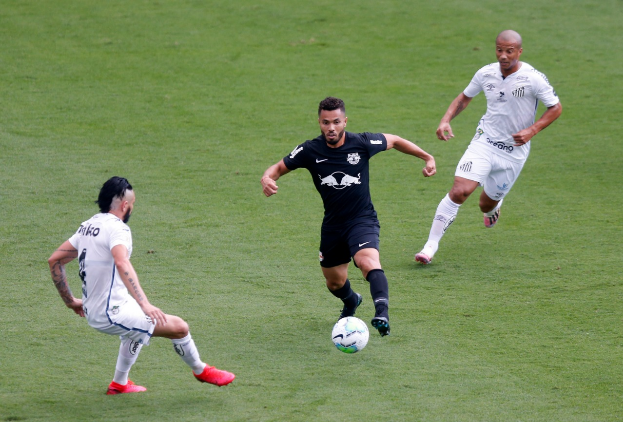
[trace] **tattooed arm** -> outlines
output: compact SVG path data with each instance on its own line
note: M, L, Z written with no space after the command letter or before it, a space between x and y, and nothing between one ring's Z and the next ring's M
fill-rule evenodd
M123 245L117 245L112 248L112 253L118 273L130 294L137 302L145 314L162 325L166 325L166 314L156 307L150 304L139 282L138 277L129 259L127 248Z
M71 309L77 314L82 317L84 317L84 312L82 306L82 300L74 297L67 282L65 268L65 264L71 261L78 256L78 251L73 247L69 241L65 241L51 256L48 261L53 282L60 295L67 307Z
M450 124L450 121L463 111L468 105L471 102L472 98L466 96L463 92L456 97L450 105L442 119L436 131L437 137L441 140L447 141L449 139L454 137Z

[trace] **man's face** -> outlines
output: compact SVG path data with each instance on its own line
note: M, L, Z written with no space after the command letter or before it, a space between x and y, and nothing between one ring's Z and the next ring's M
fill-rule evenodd
M330 145L336 145L341 141L344 135L347 121L347 118L344 113L339 109L329 111L327 110L321 110L318 121L320 125L321 131L325 138L326 142Z
M500 68L503 74L509 74L515 72L519 65L519 58L522 52L522 48L514 41L496 41L496 53L497 59L500 65Z

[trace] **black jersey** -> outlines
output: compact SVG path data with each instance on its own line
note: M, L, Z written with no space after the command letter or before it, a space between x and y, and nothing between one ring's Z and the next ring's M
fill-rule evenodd
M343 145L337 148L332 148L327 145L323 135L297 146L283 161L288 169L306 168L310 173L315 185L323 200L325 212L322 226L340 226L358 220L370 218L376 219L376 214L371 200L369 188L369 159L377 153L387 149L387 142L385 136L380 133L355 133L345 132L345 141Z

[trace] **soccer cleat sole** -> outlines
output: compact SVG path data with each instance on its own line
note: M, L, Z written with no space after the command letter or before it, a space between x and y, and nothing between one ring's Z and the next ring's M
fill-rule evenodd
M415 259L416 262L419 262L423 264L423 265L427 265L431 263L432 259L432 258L425 254L420 252L421 253L416 254L414 259Z
M374 317L371 322L372 326L378 330L381 336L385 336L390 335L390 328L388 319L384 317Z

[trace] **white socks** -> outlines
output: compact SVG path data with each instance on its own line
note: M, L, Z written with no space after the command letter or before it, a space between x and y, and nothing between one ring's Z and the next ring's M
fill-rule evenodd
M428 240L422 251L431 258L437 251L439 242L448 228L452 223L458 213L459 208L461 204L457 204L452 201L447 194L441 201L438 206L431 228Z
M115 382L122 385L126 385L128 381L128 374L133 364L134 364L143 345L134 341L129 338L126 338L121 341L115 373L113 380Z
M121 341L115 373L113 381L122 385L126 385L128 381L128 375L132 366L136 361L143 344L138 343L128 338ZM181 339L172 339L173 346L177 353L188 366L192 368L193 372L198 375L201 374L206 366L206 364L200 360L199 353L189 332L187 336Z
M176 352L188 366L192 368L193 372L197 375L201 374L206 366L206 364L200 360L199 353L191 336L190 333L185 337L180 339L171 339Z

